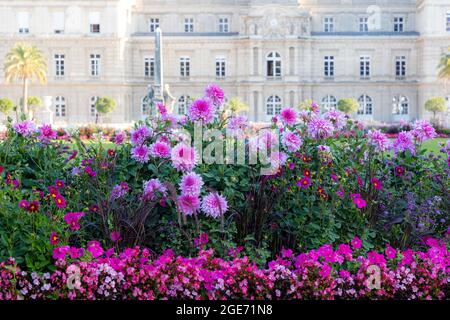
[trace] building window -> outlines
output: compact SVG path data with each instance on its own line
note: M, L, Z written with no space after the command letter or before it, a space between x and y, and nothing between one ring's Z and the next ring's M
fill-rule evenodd
M90 73L92 77L96 77L100 75L100 64L101 58L100 54L91 54L90 57Z
M149 32L150 32L154 33L160 26L160 22L159 18L150 18L149 23Z
M394 17L394 32L403 32L404 30L404 18L402 17Z
M216 77L219 78L225 78L226 76L226 58L224 57L216 57L216 63L215 61L216 71Z
M183 77L189 77L190 75L190 58L188 57L181 57L180 60L180 76Z
M95 96L92 96L90 100L90 117L96 118L98 113L96 106L96 103L99 97Z
M323 22L323 31L329 33L334 32L334 18L332 17L324 17Z
M64 33L65 29L65 19L64 12L54 12L53 15L53 29L55 34L60 34Z
M325 56L324 59L324 76L327 78L333 78L334 76L334 56Z
M185 18L184 21L184 32L189 33L190 33L194 32L194 19L192 18Z
M145 57L144 60L144 76L148 78L150 77L154 77L155 67L155 62L154 57Z
M327 95L322 99L322 103L321 105L323 110L326 111L333 110L337 108L337 99L332 95Z
M65 98L61 96L57 96L55 99L55 117L65 117L66 115L66 103Z
M450 32L450 11L447 11L446 14L446 31L449 32Z
M89 12L89 17L90 33L96 34L94 33L100 33L101 29L100 22L100 13L98 12L91 12L90 14Z
M406 57L404 56L397 56L395 62L395 69L396 77L400 79L404 78L406 75Z
M54 55L55 71L55 76L58 77L63 77L65 74L65 55L63 54L56 54Z
M282 107L282 102L280 97L276 95L272 95L267 99L266 110L266 114L270 116L280 114Z
M373 109L372 99L368 96L367 95L362 95L359 99L358 98L359 108L357 112L358 115L372 115Z
M370 77L370 57L368 56L361 56L360 59L360 78L363 79L369 79Z
M393 98L393 114L396 115L408 115L409 111L409 102L407 97L403 95L400 95Z
M29 24L30 16L28 12L19 12L17 15L18 25L19 29L19 33L24 34L28 34L30 31Z
M148 116L150 115L149 104L145 101L146 97L145 95L143 98L142 96L141 103L141 114L144 115Z
M367 32L369 31L368 24L368 17L360 17L359 20L359 32Z
M228 18L219 18L219 32L222 33L228 33L229 31L229 22Z
M272 52L268 54L266 59L267 63L267 76L270 77L281 77L281 68L282 64L281 55L277 52Z
M179 116L180 115L185 115L189 106L189 104L191 100L189 96L187 95L182 95L178 100L178 104L177 108Z

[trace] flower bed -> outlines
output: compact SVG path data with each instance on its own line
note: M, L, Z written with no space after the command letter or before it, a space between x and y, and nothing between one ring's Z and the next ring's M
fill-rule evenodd
M230 299L429 299L445 299L450 292L450 254L445 245L431 238L426 241L429 247L426 251L405 250L400 252L387 245L384 253L373 252L362 254L360 238L354 238L351 244L341 244L334 250L330 244L296 256L289 250L284 250L276 260L269 262L267 268L260 269L247 257L230 256L228 260L214 257L213 250L201 250L197 256L192 258L177 256L170 250L153 259L148 249L129 248L116 256L112 249L105 251L96 243L91 243L86 250L66 247L56 249L55 254L58 259L55 264L56 270L47 274L28 273L20 270L12 259L0 264L0 299L108 299L137 299L142 300L165 299L223 300Z

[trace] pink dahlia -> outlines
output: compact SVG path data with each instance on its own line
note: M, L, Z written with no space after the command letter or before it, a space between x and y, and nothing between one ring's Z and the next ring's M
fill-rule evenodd
M368 133L368 143L374 147L376 151L381 152L385 151L389 149L390 149L390 143L388 137L383 133L379 130L370 130Z
M191 172L184 175L183 176L180 183L180 188L181 194L199 195L201 191L201 189L204 184L204 183L201 176L194 172Z
M196 156L196 152L194 148L184 143L180 143L174 147L171 152L171 157L172 163L175 168L180 171L191 171L195 166L197 161Z
M224 103L225 97L224 92L219 86L214 84L211 84L206 87L205 92L205 97L209 99L215 106L220 106Z
M324 119L331 121L333 123L336 130L340 130L341 129L346 125L347 121L346 115L342 112L338 110L334 109L327 112L323 115Z
M185 215L188 216L192 215L197 212L200 208L200 200L198 196L196 196L187 194L185 195L180 195L177 200L177 202L178 210Z
M228 205L226 200L225 197L224 197L217 193L210 193L203 198L201 208L202 206L202 211L208 216L210 216L214 218L217 218L225 214L228 209Z
M300 136L299 136L292 132L288 130L287 130L283 133L282 138L282 144L286 147L288 151L293 152L294 152L298 151L301 146L303 142Z
M143 196L144 200L151 201L155 201L158 197L159 196L166 196L167 192L167 188L161 183L159 179L152 179L144 182L143 189Z
M190 106L188 110L187 114L191 122L199 121L203 121L204 124L208 124L210 123L214 120L215 116L215 107L211 104L209 100L203 99L198 99L193 102Z
M155 157L164 158L169 158L171 153L170 152L170 145L164 142L155 142L154 144L150 145L150 152L151 156Z
M36 131L36 128L33 122L32 122L28 120L23 122L13 124L12 128L15 131L19 134L25 137L29 137L33 135Z
M38 137L39 140L43 142L48 142L51 140L52 140L56 139L57 135L56 131L53 130L50 124L44 124L39 128L39 132L40 134Z
M410 132L403 131L399 133L397 138L393 145L393 146L395 153L404 152L408 150L413 154L415 153L415 147L413 139L414 139L413 134Z
M329 137L333 135L334 128L333 124L328 120L321 118L317 117L313 117L308 124L308 126L307 131L310 136L315 139L324 139Z
M131 143L134 145L140 145L144 143L147 138L151 136L152 132L150 128L149 128L145 125L143 125L135 129L131 130Z
M80 229L79 221L85 214L82 212L69 212L71 213L67 213L64 217L64 221L69 225L70 229L75 231Z
M236 117L232 117L229 119L227 129L230 130L230 131L233 136L241 136L244 132L244 131L248 126L248 122L247 117L243 116L234 116Z
M119 132L115 135L114 139L114 143L117 145L121 145L124 142L126 135L124 132Z
M282 121L285 125L289 125L291 126L296 124L297 117L298 115L296 111L292 108L283 108L280 113L280 117Z
M436 132L432 125L427 121L425 120L417 120L413 125L412 135L415 137L416 141L420 143L434 138L437 136Z
M150 151L150 150L146 145L142 145L140 146L135 147L131 150L132 158L135 160L142 163L145 163L149 161Z

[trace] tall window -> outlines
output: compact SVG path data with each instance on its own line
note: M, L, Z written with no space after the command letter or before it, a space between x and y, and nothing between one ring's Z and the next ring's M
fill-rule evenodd
M219 18L219 32L224 33L228 33L229 31L229 22L228 18Z
M90 29L90 33L100 33L101 29L100 22L100 13L98 12L90 12L89 15L89 21Z
M160 22L159 18L150 18L149 21L149 32L156 32L156 28L157 30L160 26Z
M65 98L61 96L57 96L55 99L55 117L59 117L58 118L67 116L66 115L66 103Z
M194 19L192 18L185 18L184 21L184 32L189 33L190 33L194 32Z
M63 54L56 54L54 55L55 71L55 76L58 77L63 77L65 74L65 55Z
M24 34L28 34L30 30L29 24L29 20L30 16L28 12L19 12L17 13L17 17L18 23L19 33Z
M447 11L446 14L446 31L449 32L450 32L450 11Z
M55 34L60 34L64 33L65 29L65 19L64 12L54 12L53 15L53 29Z
M324 59L324 76L327 78L333 78L334 76L334 56L325 56Z
M216 77L218 78L222 78L226 77L226 58L224 57L216 57L215 65L216 67Z
M185 115L189 106L190 101L190 97L187 95L182 95L178 100L178 105L177 107L179 116L180 115Z
M190 58L188 57L181 57L180 60L180 76L183 77L189 77L190 75Z
M267 99L266 108L266 114L270 116L280 114L282 107L282 102L280 97L276 95L272 95Z
M154 77L155 67L155 62L154 57L145 57L144 60L144 76L147 77Z
M369 31L368 24L368 17L359 17L359 32L367 32Z
M394 32L403 32L404 30L404 17L398 16L396 17L394 17Z
M360 56L360 78L363 79L369 79L370 77L370 57L368 56Z
M396 77L399 78L404 78L406 75L406 57L404 56L397 56L395 60L395 69Z
M266 59L267 63L267 76L270 77L281 77L281 63L282 63L280 54L277 52L272 52L268 54Z
M359 115L372 115L373 109L373 105L371 97L370 97L366 95L362 95L358 100L359 106L357 113Z
M323 110L327 111L332 110L337 108L337 99L332 95L327 95L322 99L322 103L321 105Z
M396 115L408 115L409 111L409 102L407 97L403 95L400 95L393 98L393 114Z
M323 31L326 32L334 32L334 18L332 17L324 17L323 22Z
M96 77L100 75L100 69L101 55L99 54L91 54L90 57L90 72L91 76Z
M97 116L98 112L96 108L96 103L99 97L96 96L92 96L90 100L90 117L94 117L95 118Z

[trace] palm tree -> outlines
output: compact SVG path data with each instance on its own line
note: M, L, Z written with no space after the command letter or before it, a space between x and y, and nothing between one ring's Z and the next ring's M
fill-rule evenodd
M449 47L449 52L443 54L441 58L440 62L438 66L439 70L439 75L438 73L439 78L445 80L443 81L447 81L450 80L450 49Z
M22 101L23 107L22 111L27 117L29 116L28 105L28 87L29 81L36 79L42 84L46 84L46 80L47 65L44 57L41 51L35 46L27 44L19 44L21 43L15 45L7 55L5 61L4 65L5 79L7 83L17 80L21 81L23 86L23 94Z

